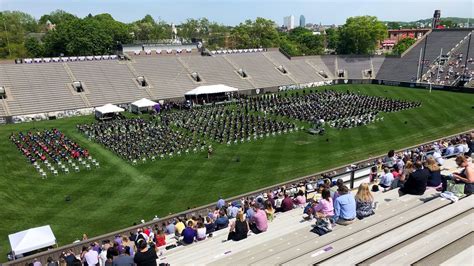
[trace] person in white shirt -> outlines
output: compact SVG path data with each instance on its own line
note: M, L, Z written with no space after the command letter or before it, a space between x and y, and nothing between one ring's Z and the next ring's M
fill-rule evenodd
M433 156L433 157L439 165L443 165L444 163L444 159L442 157L441 153L439 149L435 149L435 150L432 156Z
M394 179L394 177L392 173L390 171L388 167L384 168L384 175L381 177L379 185L383 188L390 188Z
M98 264L99 262L99 256L98 252L92 249L92 246L90 246L88 251L84 256L85 261L86 261L88 266L94 266Z

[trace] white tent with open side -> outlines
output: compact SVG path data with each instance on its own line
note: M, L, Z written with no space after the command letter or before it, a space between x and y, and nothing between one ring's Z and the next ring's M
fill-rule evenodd
M137 113L150 110L152 108L156 105L159 104L155 102L145 98L143 98L141 99L136 101L132 103L131 104L131 111L135 113Z
M112 114L119 113L125 111L124 109L112 104L106 104L106 105L99 107L95 108L95 112L96 118L103 118L104 116L108 114Z
M43 226L29 229L9 235L9 239L11 247L11 249L14 253L16 255L22 254L33 251L43 248L55 245L56 243L56 239L49 225L45 225L47 226Z
M236 92L239 90L236 88L232 87L221 84L216 84L218 85L214 85L200 86L192 90L185 93L185 95L192 96L190 95L194 96L206 94L226 93L227 92Z

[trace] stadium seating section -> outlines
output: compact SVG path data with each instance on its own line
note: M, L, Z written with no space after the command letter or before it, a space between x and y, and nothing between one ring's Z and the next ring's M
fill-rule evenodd
M420 41L401 58L374 56L338 56L334 55L294 57L290 59L275 49L251 49L246 52L238 50L215 51L209 56L202 56L190 48L183 49L173 48L172 52L150 47L155 50L143 50L135 55L131 51L141 47L131 47L127 56L130 60L110 60L118 58L109 56L98 56L38 59L29 59L29 63L0 65L0 87L5 88L7 100L0 100L0 117L39 114L56 111L75 110L100 106L107 103L124 104L143 98L155 100L182 98L184 93L202 85L226 84L242 90L257 89L329 81L336 78L351 79L362 79L373 78L396 81L411 81L416 75L420 51L424 46L425 41ZM442 49L447 52L465 52L467 45L465 40L470 30L435 30L428 35L423 73L429 72ZM85 92L77 93L71 84L76 81L81 81ZM140 86L136 80L140 75L146 78L147 86ZM196 81L191 77L191 73L197 73L201 81ZM241 77L239 70L246 72L247 77Z

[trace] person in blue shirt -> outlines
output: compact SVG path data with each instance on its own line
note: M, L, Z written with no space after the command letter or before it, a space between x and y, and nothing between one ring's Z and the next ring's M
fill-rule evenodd
M356 202L354 197L349 191L348 186L342 185L338 190L339 195L334 202L334 210L335 214L334 218L337 224L343 225L347 225L353 223L356 216Z
M195 231L193 228L193 223L192 221L188 221L187 226L182 232L183 240L182 240L184 244L188 245L193 243L195 238L197 235L196 229Z
M216 227L216 231L221 229L226 228L228 227L229 221L228 217L227 217L225 212L222 210L220 210L219 215L215 222Z
M225 206L226 203L224 199L221 198L223 197L219 197L219 200L218 200L216 205L218 209L220 209Z

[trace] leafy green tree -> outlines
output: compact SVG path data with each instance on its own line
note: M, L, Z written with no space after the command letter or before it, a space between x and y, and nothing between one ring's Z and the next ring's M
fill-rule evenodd
M404 52L416 42L417 41L413 38L408 37L401 40L393 47L392 54L399 55L400 55Z
M255 21L247 20L232 29L231 33L231 37L233 41L233 46L236 48L267 47L279 47L280 37L273 21L259 17Z
M373 54L379 41L383 40L387 35L387 27L374 16L359 16L357 17L351 17L347 19L345 24L339 28L339 36L340 36L337 48L337 52L340 54Z
M53 24L54 24L58 25L71 20L77 19L77 17L76 16L65 11L59 9L54 11L49 14L42 15L38 22L41 25L45 25L48 20Z
M31 38L31 37L27 39L26 40L24 44L26 51L27 49L28 55L28 56L33 57L40 57L44 56L45 51L44 49L44 45L37 40L36 38Z
M337 48L339 44L339 32L337 28L329 28L325 30L326 36L326 47L330 49L337 49Z

